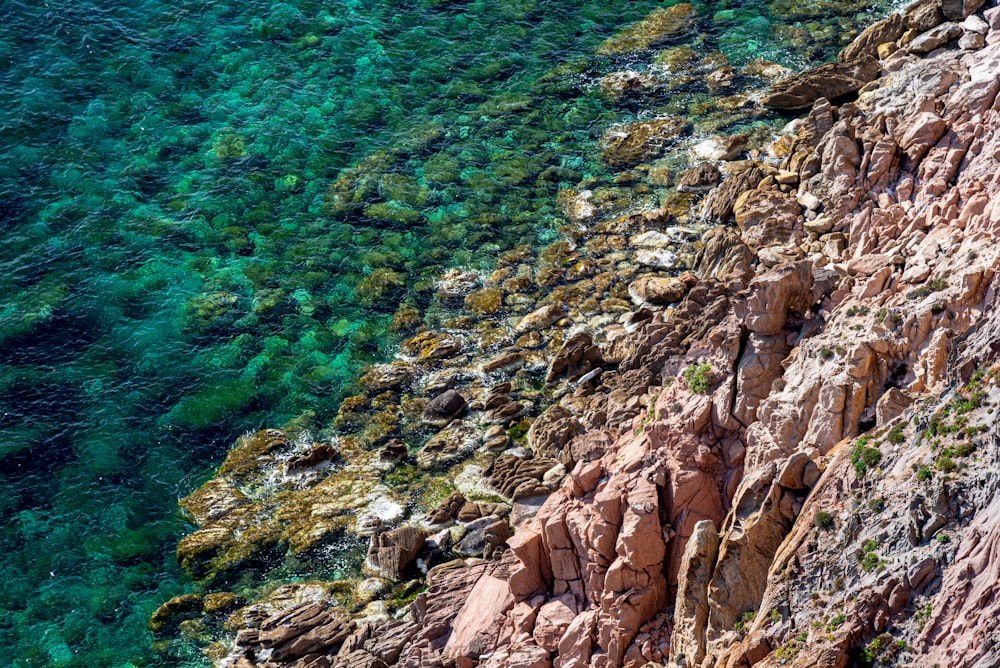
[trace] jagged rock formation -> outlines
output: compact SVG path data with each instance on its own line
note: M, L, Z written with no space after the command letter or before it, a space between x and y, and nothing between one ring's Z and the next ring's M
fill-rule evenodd
M769 104L810 110L771 145L781 164L753 161L732 165L699 208L706 219L739 227L709 230L689 276L645 281L629 293L643 306L600 333L568 336L549 366L548 381L567 383L559 401L537 417L527 435L531 453L506 452L483 473L512 503L513 537L498 529L499 518L477 507L475 521L494 528L487 560L455 561L433 568L405 619L349 627L308 607L277 614L237 641L241 665L289 665L260 651L294 642L271 631L308 613L302 633L314 655L296 654L299 665L570 668L625 666L843 666L860 662L906 665L991 666L1000 662L1000 504L1000 436L995 425L1000 327L994 282L1000 253L1000 11L974 1L921 0L863 32L842 54L841 61L775 86ZM524 317L515 328L519 335L548 327L564 314L552 303ZM404 568L388 533L368 553L385 571ZM412 355L434 358L449 342L427 335L413 344ZM444 521L459 515L465 498L450 497L435 516ZM646 139L635 142L623 164L645 159ZM555 478L563 481L540 507L517 503L548 494ZM465 399L450 395L442 415L465 409ZM316 641L316 628L331 629L330 643Z

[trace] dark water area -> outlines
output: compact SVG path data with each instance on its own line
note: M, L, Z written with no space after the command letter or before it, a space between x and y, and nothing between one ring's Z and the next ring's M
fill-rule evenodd
M499 252L524 244L541 246L556 239L562 218L556 199L557 190L607 170L597 159L595 140L605 128L643 110L613 107L588 79L594 68L610 66L593 55L601 41L662 3L520 0L498 3L424 0L191 2L52 0L48 2L5 0L0 7L0 581L0 655L13 666L208 665L194 646L163 656L152 653L145 621L162 601L193 588L176 566L174 548L187 526L175 503L206 478L238 435L263 427L323 428L366 364L390 357L398 338L392 325L400 310L428 308L435 279L449 266L487 268ZM879 10L868 3L775 1L696 4L699 18L686 43L723 52L735 67L760 56L797 69L826 59ZM706 93L671 101L674 109L693 109Z

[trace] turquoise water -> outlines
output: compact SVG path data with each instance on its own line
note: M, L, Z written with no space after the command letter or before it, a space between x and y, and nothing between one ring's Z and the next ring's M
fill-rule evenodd
M402 305L422 311L430 304L434 280L446 266L486 266L499 250L554 240L562 220L554 197L558 188L604 172L592 144L605 126L630 114L607 103L586 81L591 72L611 66L591 57L600 41L661 3L641 1L469 1L263 2L5 1L0 7L0 443L0 652L16 666L203 665L196 648L157 657L144 623L160 602L191 589L174 562L174 547L186 527L175 502L206 477L236 437L248 430L285 425L317 430L327 423L363 364L389 356L398 337L391 323ZM826 58L871 11L865 3L729 3L699 6L698 46L724 49L736 65L761 55L797 67ZM558 76L538 77L561 64Z

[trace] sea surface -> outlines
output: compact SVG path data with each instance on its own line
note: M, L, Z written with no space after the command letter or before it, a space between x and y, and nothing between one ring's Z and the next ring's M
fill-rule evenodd
M427 307L436 278L448 267L488 268L497 254L520 244L543 245L556 239L562 220L555 192L606 170L597 159L595 140L607 126L644 112L610 104L587 78L600 41L664 3L641 0L376 0L316 1L2 0L0 18L0 664L18 666L208 665L196 646L153 650L145 620L167 598L194 589L175 565L174 549L187 526L175 502L207 478L238 435L263 427L322 428L366 364L390 357L398 340L392 316ZM762 57L796 69L827 60L882 8L869 2L724 0L695 6L700 19L685 40L700 50L721 50L735 67ZM674 111L698 103L694 94L673 104Z

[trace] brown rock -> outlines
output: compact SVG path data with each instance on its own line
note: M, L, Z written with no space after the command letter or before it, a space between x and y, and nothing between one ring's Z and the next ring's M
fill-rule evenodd
M545 382L552 382L563 375L567 380L574 381L579 379L601 365L604 360L600 348L594 344L591 335L585 332L581 332L574 335L567 340L553 358L545 378Z
M902 35L904 31L903 18L900 14L894 12L884 19L868 27L846 47L839 54L838 59L842 62L849 62L857 58L865 56L878 58L878 47L883 44L897 41Z
M937 0L916 0L905 7L902 15L904 29L920 33L930 30L943 22L945 18L941 10L941 3Z
M335 461L340 455L331 444L326 443L312 445L306 452L294 456L289 459L286 464L286 470L290 472L301 471L325 462Z
M764 171L760 163L749 161L735 167L726 179L706 197L703 203L701 212L703 217L712 222L723 224L728 223L733 214L733 207L738 197L746 191L754 189L764 179Z
M829 63L788 78L771 86L768 96L763 100L763 104L772 108L794 110L807 108L820 98L832 100L855 93L879 75L880 67L877 60L869 55L863 55L851 61Z
M683 282L676 278L651 274L641 276L629 284L628 291L633 303L639 306L646 304L668 304L678 302L682 299L687 291L687 286Z
M372 536L367 557L366 565L376 573L393 580L399 580L412 564L423 548L427 535L423 529L411 526L404 526L397 529L376 534Z
M553 405L535 420L528 432L528 441L529 445L536 456L566 461L564 447L572 438L584 432L583 426L564 408L558 405Z
M399 439L392 439L383 447L379 454L379 460L384 461L393 462L398 461L406 457L408 453L408 449L405 443Z
M659 156L667 145L687 130L689 123L680 117L670 116L651 120L609 127L601 139L601 158L608 165L614 167L626 167L651 160Z
M716 186L721 176L718 168L712 163L701 163L689 169L682 173L679 179L677 189L681 192L705 192Z
M744 305L740 307L742 319L748 329L764 336L779 334L784 326L788 311L806 312L813 302L812 288L813 280L811 263L807 261L779 267L754 278L749 287L749 294Z
M697 255L693 269L694 273L701 278L725 281L736 271L737 266L741 265L748 268L753 264L755 256L752 250L746 245L735 231L724 227L714 227L704 234L702 240L704 247Z
M705 631L708 614L708 587L718 555L719 536L711 520L702 520L697 523L684 549L678 579L678 586L674 619L674 631L671 638L670 653L671 658L683 653L689 665L698 666L705 655Z
M959 24L951 22L939 25L920 35L907 46L907 50L912 53L927 53L961 36L962 30Z
M734 213L743 241L752 249L787 243L801 213L801 207L793 194L774 189L763 190L759 188L742 193L734 205Z
M423 422L436 426L444 426L464 412L467 405L465 398L454 390L447 390L430 401L425 408L422 415Z
M523 333L535 330L540 330L549 326L564 316L564 313L558 304L548 304L537 309L521 318L514 327L516 333Z
M964 19L976 11L985 4L985 0L941 0L940 3L942 12L947 19L954 21L959 21Z

